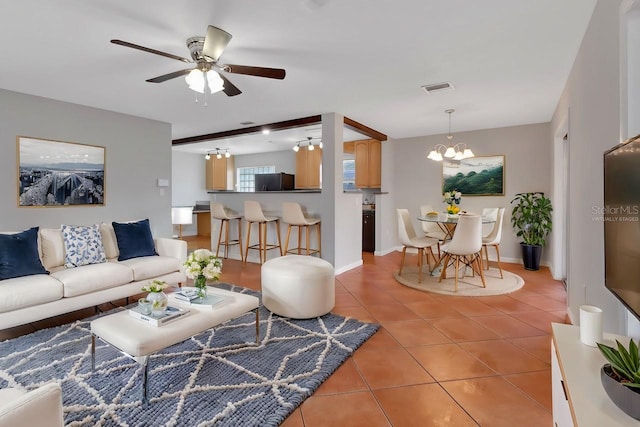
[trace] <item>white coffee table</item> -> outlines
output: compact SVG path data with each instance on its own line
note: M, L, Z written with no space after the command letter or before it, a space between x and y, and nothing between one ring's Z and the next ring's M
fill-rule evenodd
M195 335L250 311L255 311L256 317L256 345L259 344L259 299L255 296L209 287L208 292L212 294L222 296L225 300L213 308L198 308L190 307L191 312L185 317L159 327L148 324L133 317L125 310L109 315L101 317L91 322L92 342L92 370L95 370L95 341L96 337L114 347L127 356L144 366L142 393L144 403L147 399L148 383L148 361L150 356L156 352L190 338Z

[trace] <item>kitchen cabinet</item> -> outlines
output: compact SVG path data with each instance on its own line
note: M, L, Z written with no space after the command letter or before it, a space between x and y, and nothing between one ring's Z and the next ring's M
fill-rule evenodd
M355 169L355 184L357 188L381 188L381 142L377 140L372 139L368 140L354 141Z
M301 147L296 154L296 163L295 186L296 189L321 189L321 175L322 153L322 149L316 146L313 151L308 150L308 147Z
M233 156L228 158L223 155L219 160L216 155L212 155L209 160L206 160L206 182L205 186L207 190L234 190L235 173L234 160Z
M363 211L362 224L362 251L367 252L375 252L375 211Z

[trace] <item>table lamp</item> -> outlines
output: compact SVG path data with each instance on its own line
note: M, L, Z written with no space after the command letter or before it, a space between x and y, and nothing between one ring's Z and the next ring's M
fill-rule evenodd
M172 225L179 225L179 239L182 239L182 225L187 224L192 224L193 206L187 207L172 207L171 213L172 217Z

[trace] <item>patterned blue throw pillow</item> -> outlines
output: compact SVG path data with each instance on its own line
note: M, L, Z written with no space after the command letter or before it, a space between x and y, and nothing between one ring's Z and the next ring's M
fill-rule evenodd
M101 235L99 225L86 226L62 225L62 232L65 248L65 268L70 268L84 265L102 263L106 262L106 258Z
M0 280L37 274L48 274L40 260L38 250L38 227L35 227L19 233L11 234L0 234Z

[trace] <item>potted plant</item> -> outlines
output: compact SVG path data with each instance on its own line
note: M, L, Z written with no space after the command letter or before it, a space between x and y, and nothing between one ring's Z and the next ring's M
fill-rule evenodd
M637 344L631 339L629 345L629 349L625 348L620 342L616 340L617 349L597 342L597 345L602 354L609 363L602 366L601 371L601 380L604 388L608 395L617 406L626 413L635 419L640 420L640 358Z
M542 248L546 243L545 237L552 231L552 218L551 214L553 210L550 199L544 196L544 193L538 192L518 193L510 203L514 204L512 211L511 223L516 231L517 236L523 238L521 243L523 262L526 270L539 270Z

